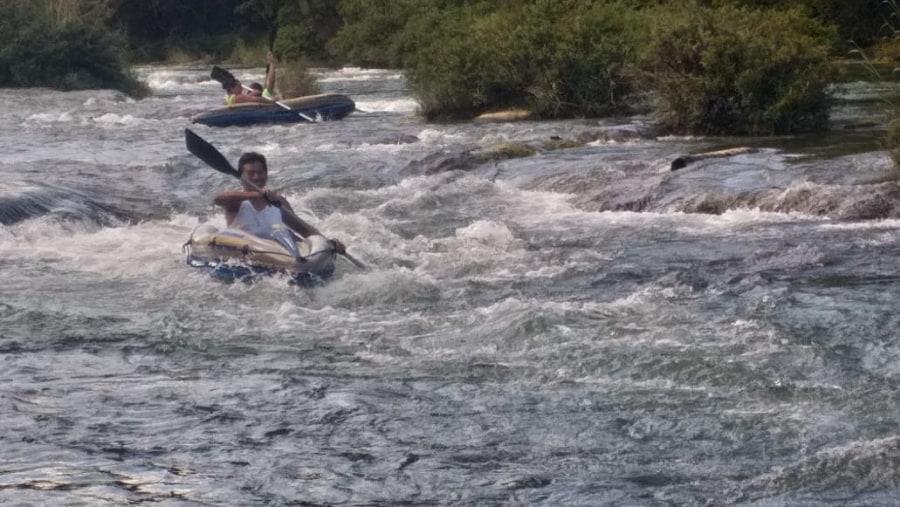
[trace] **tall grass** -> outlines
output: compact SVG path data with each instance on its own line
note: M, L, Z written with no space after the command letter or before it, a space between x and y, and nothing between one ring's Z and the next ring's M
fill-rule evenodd
M265 41L256 41L250 42L240 39L235 43L226 63L233 64L258 66L256 65L265 65L265 57L267 50Z
M286 98L290 98L321 93L321 89L315 77L309 71L306 62L301 59L292 59L279 64L277 68L277 76L276 87L281 94Z
M881 143L884 149L887 150L893 162L896 171L900 171L900 90L895 86L886 86L881 99L884 103L887 114L887 127ZM900 28L897 27L897 23L900 18L900 4L895 0L884 0L883 4L888 10L884 27L890 30L887 39L881 47L889 49L885 50L875 49L875 53L880 55L881 59L898 63L897 58L891 58L890 48L896 48L900 43ZM857 47L850 52L859 58L860 63L870 76L873 82L880 83L886 83L896 81L895 77L900 73L900 68L894 68L887 76L879 69L880 65L872 60L863 49Z
M85 3L85 0L43 0L44 8L56 25L64 25L77 19L80 11Z

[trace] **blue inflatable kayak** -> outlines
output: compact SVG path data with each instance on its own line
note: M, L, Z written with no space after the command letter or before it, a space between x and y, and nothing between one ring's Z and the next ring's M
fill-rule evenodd
M275 103L270 104L244 103L203 112L192 117L191 122L211 126L221 127L230 126L242 126L269 123L289 123L313 120L320 121L341 120L356 109L354 101L345 95L337 94L320 94L285 100L280 102L292 109L287 109Z

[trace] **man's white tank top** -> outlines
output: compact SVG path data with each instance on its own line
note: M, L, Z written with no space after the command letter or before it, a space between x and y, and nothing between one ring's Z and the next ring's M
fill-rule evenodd
M229 227L243 230L257 236L264 237L268 237L272 231L274 225L283 223L282 216L280 209L272 205L268 205L260 211L257 211L249 201L246 200L241 202L240 207L234 219Z

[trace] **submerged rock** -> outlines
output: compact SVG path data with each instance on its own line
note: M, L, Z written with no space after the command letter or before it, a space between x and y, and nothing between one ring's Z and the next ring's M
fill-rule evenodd
M480 162L473 154L471 150L464 150L464 151L448 153L443 151L431 154L422 159L409 163L401 172L404 176L413 175L419 175L423 174L428 175L458 170L467 171L476 167Z
M374 143L374 144L395 145L406 144L410 144L420 142L420 140L417 136L409 134L399 134L394 136L384 138Z
M476 153L475 154L476 159L482 162L496 161L527 157L537 154L537 150L527 144L514 142L502 143Z
M743 154L752 153L758 150L754 148L746 147L735 147L737 148L732 148L720 150L689 155L680 156L673 160L671 164L671 171L675 171L683 168L695 161L712 158L717 158L728 157Z

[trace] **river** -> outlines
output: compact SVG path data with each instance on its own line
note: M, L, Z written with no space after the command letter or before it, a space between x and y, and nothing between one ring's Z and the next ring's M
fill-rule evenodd
M0 90L0 446L0 505L107 506L144 503L163 506L350 505L895 506L900 487L900 316L900 213L891 160L877 145L885 122L874 85L854 82L840 90L830 132L808 136L745 139L661 136L647 117L512 123L424 123L398 71L350 69L316 71L324 91L349 94L359 109L342 121L214 129L190 124L190 115L220 105L223 93L204 67L141 67L137 74L152 86L153 96L137 102L111 91ZM270 185L283 191L303 218L342 241L367 270L339 260L334 277L322 287L300 288L277 276L251 284L224 284L185 264L181 246L197 223L224 224L210 197L236 182L206 166L184 149L184 128L191 128L234 161L244 151L261 151L270 161ZM510 141L538 148L535 156L482 163L477 155ZM700 160L674 172L669 165L680 155L733 147L751 148L738 156ZM263 69L242 69L237 76L250 81Z

